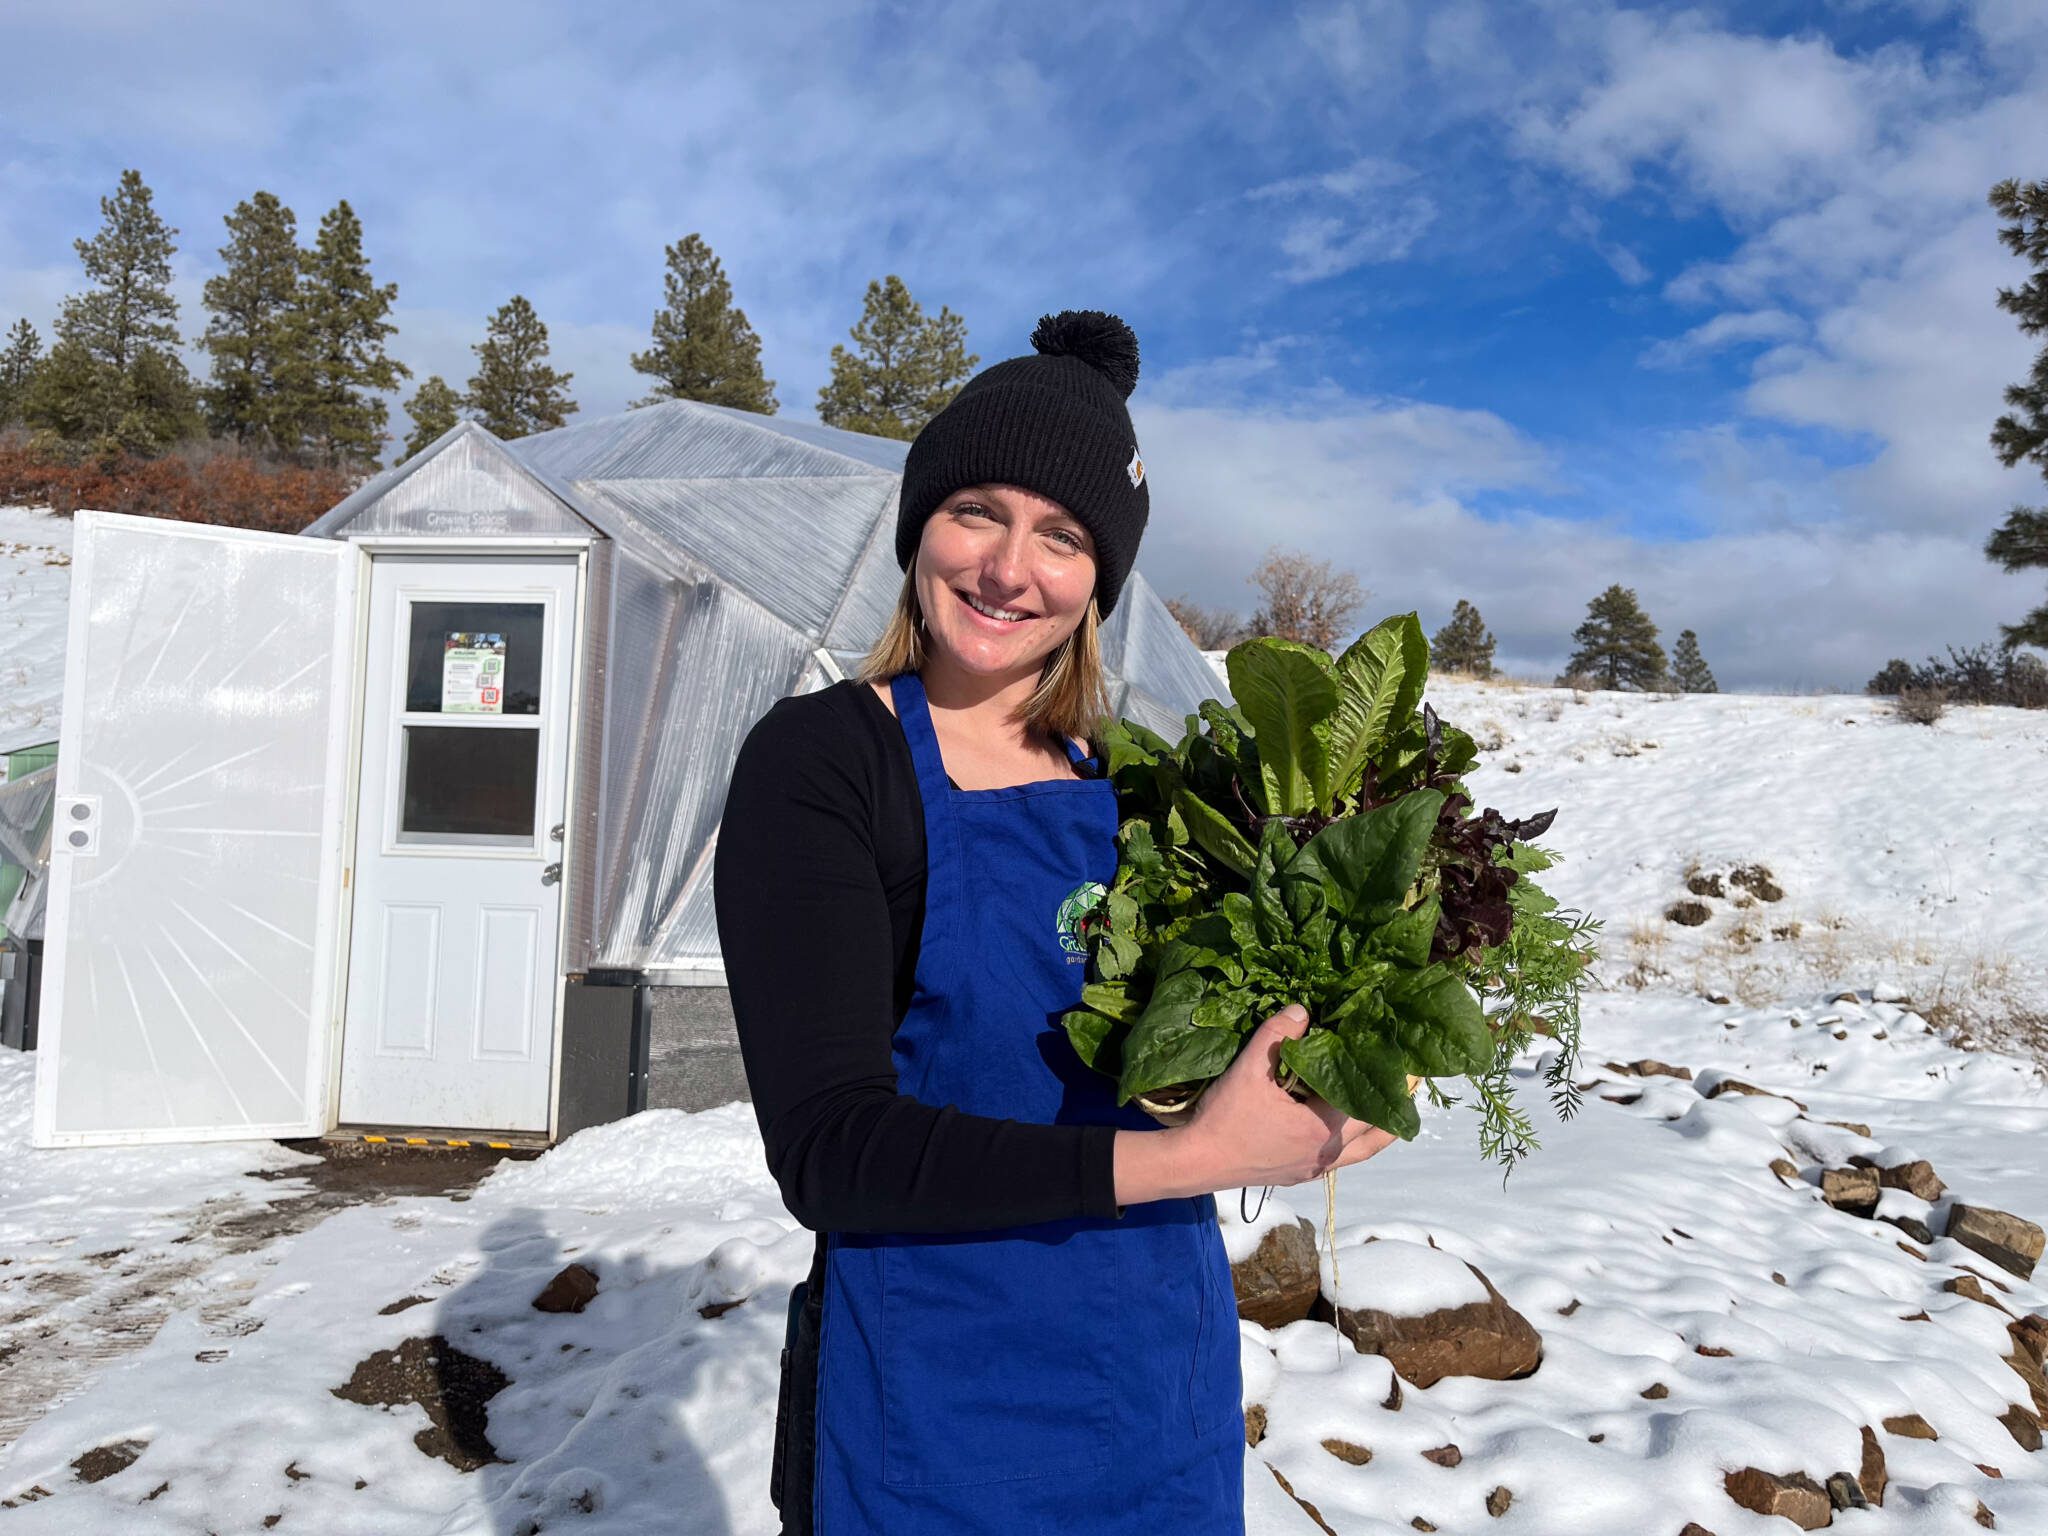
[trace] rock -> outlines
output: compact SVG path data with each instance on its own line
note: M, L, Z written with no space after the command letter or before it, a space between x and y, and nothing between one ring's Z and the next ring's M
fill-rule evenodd
M1713 1532L1696 1522L1688 1522L1686 1526L1679 1532L1679 1536L1714 1536Z
M1831 1005L1841 1003L1859 1003L1865 1000L1861 993L1852 989L1837 992L1827 997L1826 1002Z
M1986 1528L1995 1528L1995 1517L1990 1509L1979 1500L1974 1516L1976 1523Z
M1709 992L1702 995L1706 1001L1719 1006L1729 1006L1732 1000L1727 995L1716 992ZM1732 1024L1728 1024L1723 1027L1736 1027Z
M1827 1478L1825 1486L1832 1509L1867 1508L1868 1504L1857 1481L1847 1472L1835 1472Z
M1410 1525L1418 1531L1428 1533L1437 1531L1438 1528L1424 1517L1416 1516L1411 1519Z
M1504 1485L1497 1485L1489 1494L1486 1501L1486 1509L1490 1516L1497 1518L1505 1514L1512 1503L1512 1492Z
M1918 1413L1883 1418L1881 1422L1884 1429L1888 1432L1902 1437L1935 1441L1939 1438L1932 1426Z
M2038 1315L2030 1315L2007 1323L2008 1332L2014 1343L2014 1353L2004 1358L2026 1385L2037 1414L2048 1420L2048 1373L2044 1373L2044 1353L2048 1353L2048 1320Z
M1918 1260L1925 1262L1927 1258L1926 1253L1910 1244L1901 1241L1895 1244L1898 1248ZM1931 1236L1928 1241L1932 1241Z
M1239 1316L1273 1330L1307 1317L1317 1297L1320 1280L1315 1224L1305 1217L1295 1223L1278 1225L1264 1233L1254 1253L1231 1268Z
M1247 1407L1244 1411L1247 1445L1255 1447L1264 1439L1267 1425L1267 1412L1264 1404L1255 1404Z
M1398 1373L1390 1371L1390 1388L1388 1396L1382 1402L1380 1406L1387 1411L1399 1411L1403 1408L1404 1397L1401 1379Z
M1609 1061L1604 1064L1606 1069L1620 1074L1637 1076L1664 1075L1691 1082L1694 1075L1688 1067L1670 1065L1654 1059L1644 1058L1628 1064Z
M1880 1180L1884 1187L1904 1190L1930 1203L1940 1200L1946 1192L1946 1186L1935 1174L1930 1162L1923 1158L1880 1169Z
M1845 1168L1823 1170L1821 1178L1821 1190L1824 1200L1835 1209L1867 1219L1874 1215L1878 1201L1880 1188L1879 1176L1874 1169Z
M1831 1524L1833 1508L1826 1489L1801 1471L1777 1475L1751 1466L1725 1476L1724 1487L1732 1501L1756 1514L1786 1518L1803 1530L1821 1529Z
M1440 1466L1452 1469L1462 1463L1462 1452L1456 1444L1445 1445L1425 1450L1421 1453L1424 1458Z
M1976 1468L1991 1478L2002 1479L2003 1475L2000 1469L1989 1464L1981 1463L1975 1463Z
M1283 1491L1300 1506L1321 1530L1329 1536L1337 1535L1323 1518L1316 1506L1295 1494L1289 1482L1277 1467L1272 1467L1269 1462L1268 1468Z
M1788 1095L1773 1093L1732 1077L1721 1079L1704 1094L1709 1098L1716 1098L1725 1093L1736 1093L1754 1096L1777 1097L1792 1102L1803 1114L1808 1106Z
M1770 1276L1773 1282L1781 1286L1787 1286L1789 1283L1781 1273L1773 1271Z
M1944 1292L1961 1295L1993 1307L2010 1317L2008 1310L1986 1291L1975 1276L1965 1274L1952 1277L1942 1283L1941 1288Z
M1657 1400L1669 1398L1669 1388L1664 1383L1654 1382L1638 1395L1644 1399Z
M1745 865L1729 873L1729 883L1748 891L1760 901L1775 902L1783 899L1784 892L1774 881L1768 869L1761 865Z
M1337 1458L1355 1466L1368 1464L1372 1459L1372 1452L1367 1448L1337 1438L1327 1438L1321 1441L1322 1448Z
M1733 1351L1726 1348L1704 1344L1695 1345L1695 1352L1704 1357L1721 1358L1732 1357Z
M1535 1372L1542 1360L1542 1337L1499 1293L1488 1278L1468 1261L1467 1267L1486 1289L1488 1299L1403 1318L1377 1309L1334 1308L1320 1293L1310 1314L1334 1322L1359 1352L1386 1356L1397 1375L1418 1388L1428 1388L1449 1374L1499 1380L1519 1379Z
M1712 916L1711 909L1697 899L1675 903L1667 908L1664 915L1668 921L1687 926L1699 926L1705 924Z
M1959 1202L1951 1207L1945 1234L2022 1279L2030 1279L2035 1265L2043 1253L2044 1235L2042 1227L2023 1218L1987 1207L1967 1205Z
M554 1276L532 1302L533 1309L551 1313L581 1313L598 1293L598 1278L594 1272L581 1263L571 1263Z
M1823 1123L1839 1128L1847 1129L1858 1135L1868 1139L1871 1134L1869 1125L1843 1120L1831 1120Z
M1862 1453L1858 1477L1859 1486L1869 1505L1881 1507L1888 1484L1888 1471L1882 1447L1871 1427L1866 1425L1861 1427Z
M1641 1092L1620 1095L1610 1094L1600 1095L1604 1100L1625 1106L1634 1104L1642 1098Z
M1799 1170L1795 1163L1785 1158L1777 1158L1772 1160L1769 1166L1772 1172L1784 1183L1798 1182Z
M1908 1215L1881 1215L1877 1219L1893 1225L1921 1243L1930 1243L1934 1240L1931 1230L1919 1217Z
M2012 1404L1998 1418L2023 1450L2031 1453L2040 1449L2043 1442L2042 1421L2036 1414L2024 1405Z

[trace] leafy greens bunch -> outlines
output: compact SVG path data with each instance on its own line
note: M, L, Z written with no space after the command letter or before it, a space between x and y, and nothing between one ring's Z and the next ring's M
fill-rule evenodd
M1084 924L1091 960L1082 1004L1062 1020L1079 1055L1119 1082L1119 1096L1172 1123L1228 1067L1257 1023L1291 1002L1306 1007L1311 1027L1281 1045L1282 1083L1410 1140L1421 1123L1412 1095L1418 1080L1467 1075L1483 1103L1482 1151L1511 1166L1536 1145L1527 1119L1511 1102L1510 1063L1537 1033L1562 1042L1545 1075L1562 1116L1577 1109L1578 989L1599 923L1561 909L1528 878L1554 861L1532 841L1550 827L1555 811L1519 822L1473 807L1461 777L1478 759L1474 741L1422 703L1429 654L1416 613L1387 618L1334 659L1317 648L1268 637L1240 643L1226 658L1235 707L1205 699L1176 744L1127 719L1105 732L1108 770L1118 790L1120 859L1115 884Z

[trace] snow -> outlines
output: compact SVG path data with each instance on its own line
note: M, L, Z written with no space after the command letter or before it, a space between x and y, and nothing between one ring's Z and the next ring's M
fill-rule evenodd
M68 610L69 571L73 524L49 511L0 506L0 754L56 740L61 706L63 649Z
M1405 1536L1418 1516L1444 1531L1509 1536L1673 1536L1690 1520L1724 1536L1789 1530L1732 1504L1722 1479L1744 1465L1825 1478L1860 1467L1862 1426L1917 1412L1938 1440L1878 1432L1891 1480L1882 1508L1837 1512L1836 1526L1874 1536L1975 1535L1980 1500L2006 1532L2048 1532L2048 1456L2023 1452L1996 1416L2026 1398L2000 1311L1942 1286L1969 1274L2013 1314L2048 1311L2048 1293L1945 1237L1927 1244L1824 1203L1820 1167L1929 1159L1949 1191L1933 1203L1888 1190L1879 1209L1941 1231L1956 1200L2048 1221L2048 1086L2038 1022L2048 1007L2048 850L2027 817L2043 779L2048 717L1957 708L1931 729L1891 721L1881 701L1842 696L1640 697L1446 680L1431 689L1437 709L1488 744L1474 790L1512 816L1559 807L1546 889L1604 919L1603 958L1584 1000L1581 1094L1568 1117L1543 1083L1548 1041L1517 1063L1516 1094L1541 1144L1510 1176L1477 1158L1477 1114L1424 1102L1421 1134L1339 1174L1323 1282L1346 1302L1403 1312L1479 1299L1473 1265L1542 1335L1542 1365L1516 1382L1448 1377L1389 1408L1393 1371L1320 1322L1241 1327L1246 1403L1264 1408L1266 1435L1246 1456L1246 1526L1256 1536L1314 1536L1302 1499L1344 1536ZM257 1247L236 1250L206 1213L291 1197L302 1156L275 1146L36 1152L26 1146L30 1062L0 1055L0 1398L11 1379L5 1341L62 1304L88 1324L96 1255L125 1245L127 1264L194 1252L147 1341L97 1360L0 1449L0 1499L22 1533L261 1531L493 1533L713 1532L760 1536L779 1528L766 1496L785 1300L812 1254L767 1173L750 1107L650 1112L501 1167L469 1194L359 1204ZM366 1406L332 1394L371 1353L436 1334L511 1378L488 1407L498 1462L463 1473L415 1447L423 1410ZM1306 1217L1325 1240L1321 1181L1285 1190L1217 1193L1227 1250L1239 1260L1274 1226ZM530 1302L572 1260L597 1272L600 1293L582 1314L542 1314ZM1700 928L1665 921L1689 871L1724 878ZM89 1484L71 1470L81 1452L146 1441L132 1466ZM1763 864L1784 896L1742 904L1727 874ZM1646 1057L1691 1070L1692 1080L1608 1069Z

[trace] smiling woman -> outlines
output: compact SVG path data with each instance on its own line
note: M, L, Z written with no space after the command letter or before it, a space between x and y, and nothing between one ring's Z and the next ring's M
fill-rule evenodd
M1096 750L1105 712L1097 625L1113 610L1149 515L1149 491L1124 402L1138 374L1135 337L1113 316L1070 312L1041 322L1033 355L996 364L969 382L910 446L895 541L905 577L894 614L855 678L775 705L751 731L737 759L717 846L713 888L734 1019L767 1158L791 1213L820 1234L810 1278L792 1298L772 1486L787 1532L983 1530L997 1509L1006 1528L1149 1534L1167 1509L1183 1536L1239 1536L1243 1529L1241 1385L1232 1279L1216 1222L1215 1189L1311 1178L1362 1128L1292 1099L1271 1077L1271 1051L1256 1039L1186 1125L1165 1129L1079 1058L1063 1028L1088 970L1081 928L1117 874L1118 795ZM1306 1025L1276 1018L1265 1027L1272 1043Z

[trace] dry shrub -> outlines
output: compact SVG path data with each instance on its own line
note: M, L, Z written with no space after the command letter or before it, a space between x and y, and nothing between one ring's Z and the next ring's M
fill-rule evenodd
M1947 705L1947 691L1939 687L1905 687L1899 691L1893 709L1898 717L1910 722L1931 726L1944 715Z
M0 503L44 505L65 516L83 508L288 533L298 532L348 494L356 480L348 471L268 463L232 450L149 459L125 455L68 464L18 446L0 445Z

